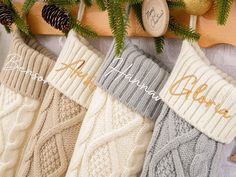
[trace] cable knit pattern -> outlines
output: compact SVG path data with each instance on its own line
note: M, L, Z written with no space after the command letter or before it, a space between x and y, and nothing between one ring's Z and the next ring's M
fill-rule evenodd
M1 73L0 100L0 166L0 177L12 177L16 174L19 164L22 159L22 154L24 151L36 117L41 103L41 99L43 98L48 85L41 80L36 79L34 74L41 78L45 78L55 62L47 56L52 56L46 49L38 45L34 39L25 38L19 31L13 33L13 42L8 57L5 62L5 65Z
M176 115L177 114L166 105L164 105L161 113L156 122L155 127L152 138L147 151L144 166L141 177L217 177L218 173L220 159L220 155L222 151L222 144L218 143L213 140L209 138L193 127L184 120Z
M161 91L160 96L164 102L166 102L177 114L199 130L211 138L222 143L230 143L236 135L236 81L234 80L225 73L210 64L208 60L204 55L197 45L191 44L185 41L182 46L182 50L172 73L165 86Z
M64 177L69 164L80 129L81 124L85 116L86 108L90 102L90 98L93 94L96 87L92 80L95 75L102 62L102 58L99 55L83 38L77 37L75 33L71 31L68 37L57 61L47 80L50 84L50 87L47 92L40 111L39 116L28 146L24 154L24 158L19 169L18 177Z
M14 169L19 160L19 156L22 152L22 148L24 147L24 142L27 141L27 136L28 130L32 124L34 120L35 114L40 105L40 101L27 97L22 97L22 96L18 94L15 100L13 100L11 107L9 107L8 111L10 112L6 113L5 111L5 116L3 117L0 116L0 120L2 118L1 122L1 126L5 128L5 126L8 127L12 127L9 129L10 128L5 129L2 133L4 132L5 141L1 142L4 146L4 149L0 155L1 156L0 160L0 172L1 176L5 176L7 177L14 176L15 171ZM13 92L7 88L4 89L7 89L3 92ZM8 118L11 117L11 119ZM5 118L7 117L8 119Z
M40 111L39 118L38 118L29 143L26 149L22 163L17 176L22 177L34 177L38 176L43 177L60 177L64 176L67 169L68 164L72 154L78 133L80 129L81 123L84 117L86 110L78 104L68 98L54 88L50 86L46 94L45 99L42 104Z
M160 93L160 96L166 104L163 107L161 114L157 119L151 141L148 148L141 177L209 177L217 177L218 175L219 164L223 145L220 143L212 139L209 133L203 133L196 128L205 128L205 132L212 132L208 127L197 126L204 122L210 122L211 117L214 121L216 117L212 117L217 114L213 110L210 114L204 109L208 109L212 106L216 106L215 97L209 93L218 93L219 89L216 80L223 77L219 77L220 71L209 65L209 61L206 59L201 51L195 49L192 45L185 41L183 44L177 63L169 79ZM187 77L193 77L197 80L187 80L181 79ZM203 118L202 121L195 122L196 118ZM205 91L208 86L210 87L210 91ZM186 98L181 98L184 94ZM189 88L188 84L192 84ZM217 113L223 113L223 111L219 112ZM190 120L193 120L192 124Z
M93 97L87 113L83 122L81 130L77 140L76 146L66 177L132 177L140 175L144 159L145 152L151 136L153 127L153 122L147 118L155 119L160 111L162 104L159 98L159 92L168 76L168 72L162 68L151 58L142 51L128 41L126 41L125 47L120 58L115 57L114 46L114 42L109 51L98 75L97 80L98 87ZM134 83L130 80L136 80ZM129 75L129 80L126 76Z
M140 173L147 145L151 136L153 127L153 122L132 111L116 99L99 88L97 88L93 97L91 104L83 122L72 159L66 176L69 177L116 177L121 176L125 177L130 176L138 176Z

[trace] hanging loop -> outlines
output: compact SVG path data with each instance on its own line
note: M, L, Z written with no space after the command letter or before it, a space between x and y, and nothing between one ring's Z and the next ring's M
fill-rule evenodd
M189 27L193 29L194 30L196 30L197 20L197 16L191 15L190 18Z
M77 16L77 20L81 21L83 17L85 11L85 7L86 7L84 2L82 1L84 0L81 0L79 7Z

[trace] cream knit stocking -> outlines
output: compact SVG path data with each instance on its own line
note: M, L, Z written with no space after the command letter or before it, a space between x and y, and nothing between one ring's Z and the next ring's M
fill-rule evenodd
M22 158L21 154L23 153L28 141L28 138L30 134L42 100L45 94L48 84L43 81L46 77L54 65L54 61L49 58L55 58L41 46L39 46L35 40L26 38L17 31L13 35L13 40L12 45L1 74L0 97L0 177L11 177L15 176L18 166Z
M16 175L19 177L64 177L69 163L80 128L82 122L88 105L90 104L90 100L95 88L93 81L96 73L102 62L101 54L96 51L83 39L76 36L76 34L72 30L69 35L58 59L53 69L49 75L47 80L51 85L47 91L46 95L41 107L37 121L26 152L18 174Z
M149 58L141 51L137 48L128 42L127 43L120 59L116 58L113 48L109 51L100 73L100 75L97 80L99 86L96 90L82 125L70 165L66 177L130 177L139 176L141 171L144 159L144 155L152 133L153 125L153 121L145 117L155 119L158 114L162 104L159 99L155 100L154 96L158 95L159 91L168 77L168 73ZM123 72L131 76L136 82L131 83L124 75L119 75L119 72ZM143 87L137 85L138 79ZM111 70L115 68L118 70ZM146 84L146 88L143 84Z

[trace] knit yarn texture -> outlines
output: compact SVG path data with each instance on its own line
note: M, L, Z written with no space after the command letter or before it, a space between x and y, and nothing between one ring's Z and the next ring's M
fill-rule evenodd
M162 111L155 124L155 126L151 141L148 147L145 159L145 161L141 177L217 177L218 175L219 164L222 151L222 144L214 141L201 132L194 128L182 118L176 115L177 114L166 105L164 105Z
M186 74L183 65L191 64L185 68L191 72L195 72L198 73L204 70L204 66L199 67L197 63L203 61L197 52L193 50L190 44L185 41L183 44L181 52L175 67L160 94L166 104L164 105L160 115L157 119L151 141L146 154L145 161L141 177L213 177L217 177L218 175L219 164L223 145L197 129L187 121L188 117L194 121L195 117L202 116L202 110L204 108L192 102L190 96L185 99L177 98L174 93L172 97L165 93L170 91L169 87L171 82L168 81L178 76ZM179 88L173 88L173 92L181 93L181 89ZM203 72L201 79L210 79L209 75L205 77ZM175 70L176 66L181 66L182 64L181 70ZM187 89L188 82L181 83ZM198 67L198 70L193 69L194 65ZM211 117L204 117L204 120L210 118ZM210 88L214 91L214 86ZM185 112L187 114L177 114ZM207 99L211 98L208 94ZM188 111L192 113L194 112L194 114L189 114ZM193 84L190 88L194 88ZM181 97L181 94L177 95ZM197 83L198 87L199 83Z
M74 148L79 131L86 112L86 107L89 103L91 95L94 93L90 82L84 82L89 77L95 75L102 62L101 54L91 47L84 39L77 37L75 33L71 31L68 37L56 63L49 75L47 79L50 85L46 93L45 99L43 101L34 129L23 158L17 177L64 177L68 167ZM83 64L78 70L77 66L72 65L69 67L65 67L76 62L81 59L83 59ZM86 73L86 78L81 76ZM78 71L81 73L73 73Z
M98 86L92 99L92 101L87 112L80 131L66 177L130 177L139 176L141 172L143 164L146 149L151 137L154 123L151 119L141 116L146 114L154 119L158 111L151 109L153 104L160 108L162 104L160 100L152 102L152 96L147 94L138 87L126 81L124 75L121 76L117 73L111 73L110 68L119 64L115 55L114 46L109 51L97 78L97 82ZM118 71L125 71L134 76L133 79L140 80L140 84L144 83L148 85L146 89L151 89L154 93L158 92L160 88L168 77L168 73L150 58L145 55L143 51L132 45L128 41L120 58L123 58L122 68L121 66ZM139 100L149 105L149 110L142 104L139 105L138 99L131 99L132 94L129 93L133 93ZM140 112L136 112L134 108L138 108ZM133 65L127 70L126 70L131 63ZM119 90L121 94L117 94ZM115 84L117 89L114 88ZM150 67L152 68L150 73Z
M164 102L165 102L181 117L200 131L216 141L223 143L229 143L233 141L236 136L236 81L219 69L209 63L209 61L201 50L197 45L189 43L185 41L183 44L182 50L170 77L161 92L160 96Z
M41 102L49 85L43 81L51 70L54 64L54 56L41 46L33 39L26 37L18 31L13 33L13 39L8 56L5 61L5 64L1 73L0 78L1 85L0 86L0 177L11 177L15 176L20 163L26 146L39 110Z

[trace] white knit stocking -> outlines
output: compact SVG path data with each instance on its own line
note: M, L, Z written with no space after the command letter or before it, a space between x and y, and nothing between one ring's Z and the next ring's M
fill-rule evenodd
M146 118L144 118L139 114L132 111L116 99L99 88L97 88L93 97L91 104L83 122L82 126L76 145L69 169L66 176L69 177L116 177L120 176L124 177L133 176L138 176L141 170L147 145L151 137L153 126L153 122Z
M14 176L15 171L14 166L15 168L20 160L20 156L18 156L22 153L25 143L23 142L27 142L27 134L31 128L35 119L36 111L40 105L40 101L29 97L24 97L14 92L2 85L0 87L1 96L0 94L1 100L0 105L4 105L0 109L0 127L1 125L0 140L1 147L0 154L0 172L1 176L8 177Z
M28 139L37 116L38 111L48 85L49 84L43 82L55 62L48 57L54 57L48 52L33 39L28 39L19 32L13 33L13 42L8 57L6 58L4 67L0 75L0 83L1 81L0 90L0 177L15 177L19 164L22 159L22 155L28 142Z

